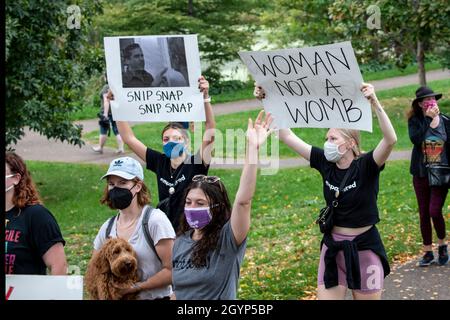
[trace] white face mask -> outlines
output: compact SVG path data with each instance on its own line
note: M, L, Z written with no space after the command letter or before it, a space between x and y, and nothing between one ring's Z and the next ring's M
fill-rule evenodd
M6 186L6 182L8 178L15 176L16 175L13 174L5 176L5 184ZM5 189L5 193L12 189L13 187L14 189L14 184L9 187Z
M345 153L346 152L343 153L339 152L339 146L340 146L345 143L345 142L339 145L326 141L324 144L324 154L327 160L335 163L339 161Z

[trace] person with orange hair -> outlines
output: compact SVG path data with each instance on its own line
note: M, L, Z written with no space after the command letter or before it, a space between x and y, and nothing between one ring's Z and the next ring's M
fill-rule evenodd
M5 156L5 274L24 274L45 275L48 267L52 275L67 275L67 264L64 249L65 242L57 222L51 212L43 206L38 193L23 159L13 152L7 152Z

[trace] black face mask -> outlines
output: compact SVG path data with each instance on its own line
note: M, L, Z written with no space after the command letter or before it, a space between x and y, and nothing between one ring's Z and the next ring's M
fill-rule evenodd
M109 199L113 208L121 210L126 208L130 206L131 203L134 196L133 196L131 191L130 190L134 188L135 184L132 188L128 189L124 188L115 187L109 191L108 196L109 194Z

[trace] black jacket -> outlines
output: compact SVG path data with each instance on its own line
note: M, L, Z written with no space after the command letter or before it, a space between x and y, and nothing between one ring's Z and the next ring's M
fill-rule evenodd
M430 117L425 116L419 116L415 115L408 120L408 127L409 135L410 139L414 146L413 147L410 166L410 173L414 176L418 176L422 177L426 176L425 166L423 165L423 161L422 144L425 139L425 135L430 124L432 120ZM450 134L450 118L444 114L440 114L441 118L444 122L447 135L447 140L445 144L445 148L447 156L450 157L450 144L449 140Z

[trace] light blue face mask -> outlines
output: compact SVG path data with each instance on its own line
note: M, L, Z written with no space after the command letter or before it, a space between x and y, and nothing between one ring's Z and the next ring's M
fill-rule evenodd
M340 146L345 143L345 142L339 145L336 144L331 142L326 141L324 144L324 154L327 160L335 163L339 161L345 153L346 152L342 153L339 150L339 146Z
M177 158L181 156L185 150L185 146L184 142L180 142L180 143L170 141L170 142L167 143L163 145L163 150L165 155L170 159L172 159Z

